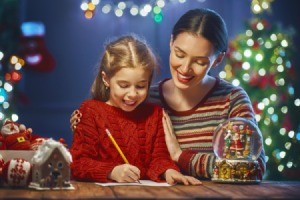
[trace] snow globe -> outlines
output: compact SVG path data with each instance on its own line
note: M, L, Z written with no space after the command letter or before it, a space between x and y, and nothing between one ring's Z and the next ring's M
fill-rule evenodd
M256 124L247 119L243 118L235 117L228 120L218 126L214 132L213 143L214 152L217 158L216 157L215 165L213 170L213 174L212 181L216 182L229 183L257 183L261 182L260 171L259 165L257 160L262 150L263 144L262 135L259 129Z

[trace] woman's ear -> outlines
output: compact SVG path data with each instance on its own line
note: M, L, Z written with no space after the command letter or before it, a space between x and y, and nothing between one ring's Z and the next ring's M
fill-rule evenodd
M222 52L220 53L219 53L212 66L213 67L214 67L221 63L224 58L226 54L226 52Z
M106 87L109 87L109 81L108 77L104 71L101 72L102 80L103 82Z

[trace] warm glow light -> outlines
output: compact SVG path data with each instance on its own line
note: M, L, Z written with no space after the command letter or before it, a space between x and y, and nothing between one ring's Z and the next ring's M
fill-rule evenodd
M19 118L17 114L12 114L11 118L13 122L14 120L14 122L18 121Z
M242 64L242 68L245 70L249 70L250 68L250 63L249 62L245 62Z

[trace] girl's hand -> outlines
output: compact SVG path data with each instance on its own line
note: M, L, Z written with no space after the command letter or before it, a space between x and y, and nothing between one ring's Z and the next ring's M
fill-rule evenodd
M168 169L165 173L165 178L168 184L173 185L177 183L181 183L185 185L201 185L202 183L202 182L195 178L191 176L185 176L179 172L173 169Z
M74 132L76 128L76 127L80 121L80 119L82 116L82 115L79 110L75 110L71 115L70 121L71 127L72 132Z
M165 139L168 150L171 157L173 161L178 162L179 156L181 155L182 151L175 135L173 130L172 123L168 115L164 110L163 115L163 126L165 134Z
M128 164L124 164L114 167L114 168L110 174L109 174L108 178L117 182L135 182L139 180L140 178L140 170L135 166Z

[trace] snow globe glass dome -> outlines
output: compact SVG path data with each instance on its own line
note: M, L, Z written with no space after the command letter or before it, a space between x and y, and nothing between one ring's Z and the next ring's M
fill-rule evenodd
M224 159L224 158L229 159L237 159L256 160L260 154L262 149L262 135L259 129L256 124L247 119L236 117L237 118L232 118L219 125L216 129L214 134L213 143L213 147L215 155L219 158Z
M257 159L262 151L263 145L262 135L257 125L251 121L245 118L235 117L236 118L231 118L226 121L218 126L215 130L213 140L213 147L216 158L212 181L223 182L232 182L236 183L255 182L260 182L262 177L259 177L259 165Z

